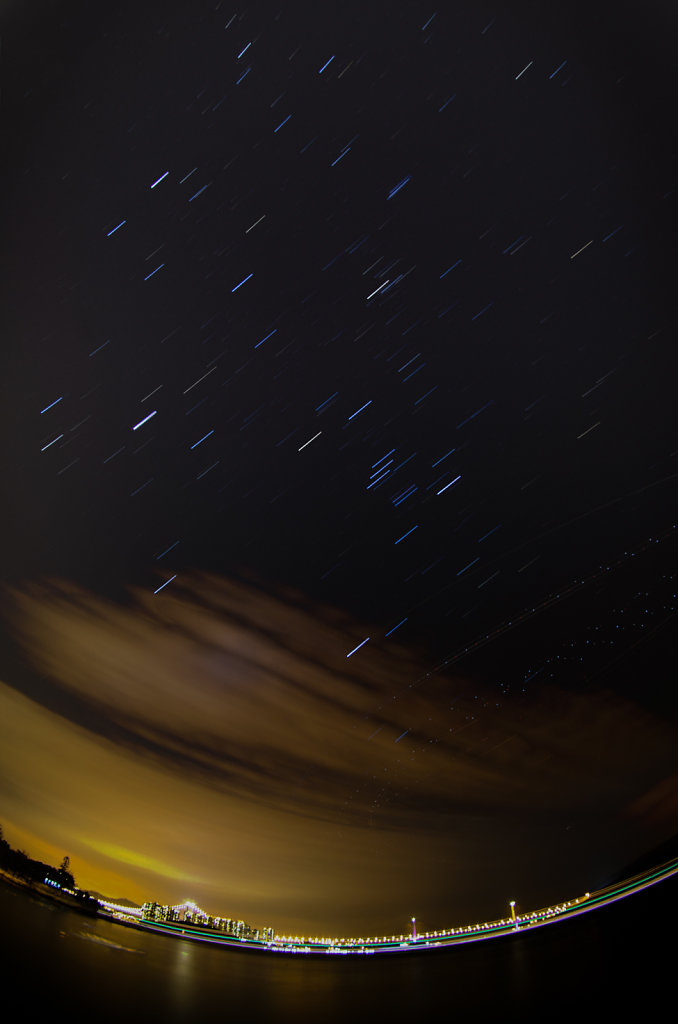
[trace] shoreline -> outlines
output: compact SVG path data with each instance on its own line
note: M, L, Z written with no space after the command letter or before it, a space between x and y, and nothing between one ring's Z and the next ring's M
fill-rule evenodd
M19 890L37 895L89 917L97 917L100 913L98 909L83 906L81 901L77 897L51 887L43 883L27 881L0 868L0 882Z
M598 891L556 905L510 918L410 937L403 936L380 939L375 938L360 940L340 939L333 943L310 939L301 941L278 936L271 940L248 939L210 933L186 922L170 923L150 922L117 916L97 901L97 909L84 908L76 896L56 891L41 883L28 882L0 870L0 880L13 887L38 896L85 915L139 930L232 949L297 956L301 954L314 957L341 956L367 956L442 950L499 937L522 934L602 908L659 883L678 874L678 857Z

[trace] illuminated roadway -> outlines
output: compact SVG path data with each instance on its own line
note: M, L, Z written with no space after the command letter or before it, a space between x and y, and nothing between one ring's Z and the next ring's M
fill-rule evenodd
M415 937L405 935L385 937L357 938L310 938L295 936L276 936L270 941L224 935L202 928L192 926L189 922L168 922L144 921L140 919L141 910L133 910L103 902L104 914L112 920L125 921L143 929L223 946L296 954L349 955L367 955L421 951L486 940L542 927L583 914L628 897L660 882L678 873L678 858L653 869L603 889L539 910L493 921L424 933Z

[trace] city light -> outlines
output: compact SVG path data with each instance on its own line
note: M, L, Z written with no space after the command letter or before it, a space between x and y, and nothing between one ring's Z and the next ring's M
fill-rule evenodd
M166 906L149 901L141 907L130 907L99 901L104 913L111 918L136 923L139 927L176 934L184 938L274 952L301 954L360 955L411 951L453 946L547 926L560 920L588 912L632 895L678 873L678 858L659 867L607 888L533 911L516 915L516 900L510 901L511 914L509 918L417 933L415 916L411 918L411 934L371 937L310 937L295 935L279 935L270 927L256 929L242 921L212 916L190 900L174 906Z

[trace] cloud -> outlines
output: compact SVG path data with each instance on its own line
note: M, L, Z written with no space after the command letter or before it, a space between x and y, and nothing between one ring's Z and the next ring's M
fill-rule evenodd
M83 843L99 853L122 865L139 868L163 878L179 881L190 884L199 883L203 880L196 876L189 875L182 871L178 870L172 865L161 861L154 857L150 857L133 850L129 850L112 843L103 842L95 839L83 839Z
M665 776L675 754L675 731L610 694L583 696L547 691L534 700L508 700L468 679L434 674L407 648L377 641L378 632L292 593L273 595L248 584L195 574L155 596L135 591L123 606L59 581L13 592L13 632L42 681L32 700L1 687L2 719L11 738L2 751L16 790L8 795L16 820L37 832L39 820L55 839L60 822L85 858L135 878L137 886L190 886L254 908L276 907L288 917L305 905L309 915L352 901L377 913L391 889L432 901L452 863L477 887L503 844L503 869L525 857L532 866L557 850L564 829L575 825L575 844L604 850L618 836L624 808ZM424 858L430 877L413 878L413 866ZM368 635L371 639L353 657L345 656Z

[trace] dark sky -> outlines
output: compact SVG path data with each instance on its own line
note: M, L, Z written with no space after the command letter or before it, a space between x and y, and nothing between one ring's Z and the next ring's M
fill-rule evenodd
M7 3L2 8L3 446L4 509L3 822L34 855L68 847L78 881L110 894L171 900L191 896L214 911L301 930L396 931L415 912L435 928L463 915L500 915L509 897L530 904L594 886L631 857L675 832L678 784L670 641L675 625L676 414L674 58L678 24L669 4L518 4L256 3L239 7L201 1L159 4Z

